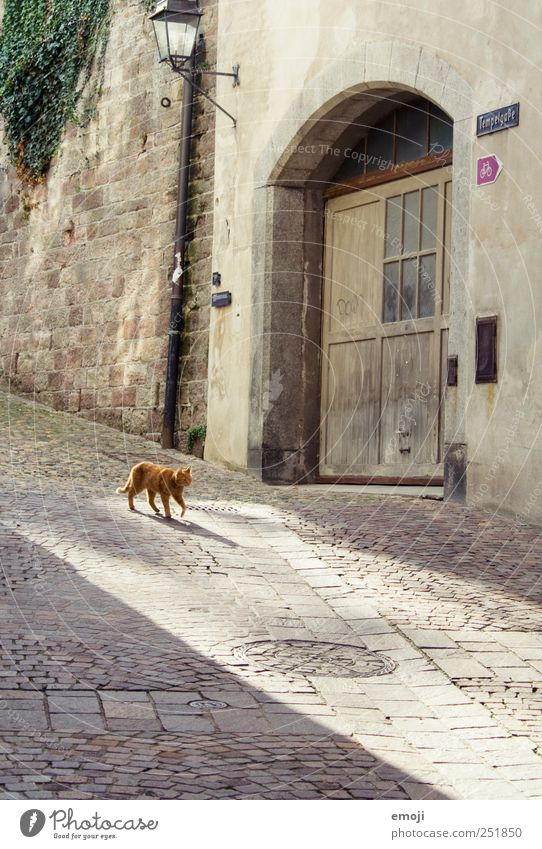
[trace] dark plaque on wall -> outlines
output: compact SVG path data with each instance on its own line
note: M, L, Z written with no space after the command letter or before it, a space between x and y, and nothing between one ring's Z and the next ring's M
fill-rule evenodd
M477 116L477 136L481 136L497 132L514 127L519 125L520 104L516 103Z
M216 308L222 308L231 305L232 301L232 296L231 292L227 291L223 291L221 292L212 294L212 306Z
M497 382L497 316L478 318L476 322L476 383L493 383Z
M454 355L448 357L447 384L450 387L454 387L458 385L458 356Z

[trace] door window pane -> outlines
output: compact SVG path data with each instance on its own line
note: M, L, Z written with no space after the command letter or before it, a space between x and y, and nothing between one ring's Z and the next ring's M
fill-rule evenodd
M437 155L453 148L453 121L440 109L422 98L419 98L409 104L398 107L375 125L369 128L362 117L358 120L359 134L358 140L353 140L354 149L349 149L343 160L337 163L339 169L334 178L337 182L365 174L373 174L390 170L393 166L415 161L430 155Z
M437 238L436 234L437 228L438 198L437 187L430 187L422 190L422 222L421 245L421 250L429 250L436 248Z
M419 242L419 191L407 193L404 197L404 223L403 246L403 253L409 253L414 252L418 250Z
M410 259L402 263L402 273L403 277L402 282L401 320L409 320L417 317L416 312L417 285L418 277L418 258Z
M379 170L389 170L394 165L394 114L392 113L376 127L370 131L367 138L366 167L367 173Z
M406 106L396 112L396 162L399 164L422 158L427 155L428 147L428 116L426 102L416 106Z
M343 163L334 178L333 182L339 183L361 176L365 173L366 146L366 140L365 138L353 149L349 149L348 157L345 155Z
M384 267L384 314L383 319L384 323L398 321L399 278L399 262L388 263Z
M453 125L447 114L432 104L430 110L429 153L436 154L453 148Z
M435 312L436 267L436 254L432 254L420 258L420 271L419 280L420 294L419 317L433 316Z
M401 254L401 196L397 196L388 199L386 205L386 222L385 253L385 257L397 256Z

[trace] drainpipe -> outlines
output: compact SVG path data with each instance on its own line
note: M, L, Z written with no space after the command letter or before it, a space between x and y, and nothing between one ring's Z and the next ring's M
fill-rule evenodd
M194 64L194 53L186 65L182 97L180 162L179 169L176 228L174 250L174 269L172 281L170 322L163 425L161 443L162 449L174 449L175 426L179 376L179 366L182 331L184 327L183 312L183 278L186 271L187 253L187 221L192 132L193 103L194 93L193 80Z

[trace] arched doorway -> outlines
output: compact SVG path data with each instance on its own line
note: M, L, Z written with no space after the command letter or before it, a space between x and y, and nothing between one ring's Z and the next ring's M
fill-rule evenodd
M319 450L319 476L324 479L418 483L442 482L444 450L444 404L448 349L451 212L453 125L447 115L424 98L415 97L399 104L393 97L378 107L388 112L364 132L356 146L344 148L342 164L324 192L325 218L322 324L321 407Z
M465 288L469 264L469 247L465 232L470 200L472 90L452 66L421 48L414 59L408 46L394 42L389 72L394 83L370 82L379 78L377 64L356 62L358 54L345 56L338 65L325 69L302 93L286 112L256 166L253 205L250 401L248 413L247 467L253 474L266 480L301 483L315 481L321 473L322 371L322 328L326 223L326 206L331 203L334 184L370 178L374 183L346 185L349 192L383 189L382 178L392 184L451 163L438 146L416 161L395 162L387 175L377 167L375 175L357 173L359 144L368 144L368 134L398 108L411 104L427 92L425 103L439 104L449 128L453 119L454 174L453 187L452 260L450 264L450 318L448 354L459 356L460 365L473 356L469 337L464 333L467 312ZM444 454L444 477L450 497L464 498L466 461L465 416L467 382L460 379L457 386L447 389L445 434L439 418L439 461ZM366 46L375 56L391 47L385 43ZM339 170L346 161L355 174ZM414 79L409 69L415 67L419 67ZM434 463L428 476L435 477ZM339 470L344 480L349 473ZM357 468L353 476L362 477Z

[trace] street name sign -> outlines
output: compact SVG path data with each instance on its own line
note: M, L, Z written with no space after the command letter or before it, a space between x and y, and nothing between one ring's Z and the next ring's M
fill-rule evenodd
M515 103L477 116L477 136L481 136L497 132L514 127L519 125L520 103Z

